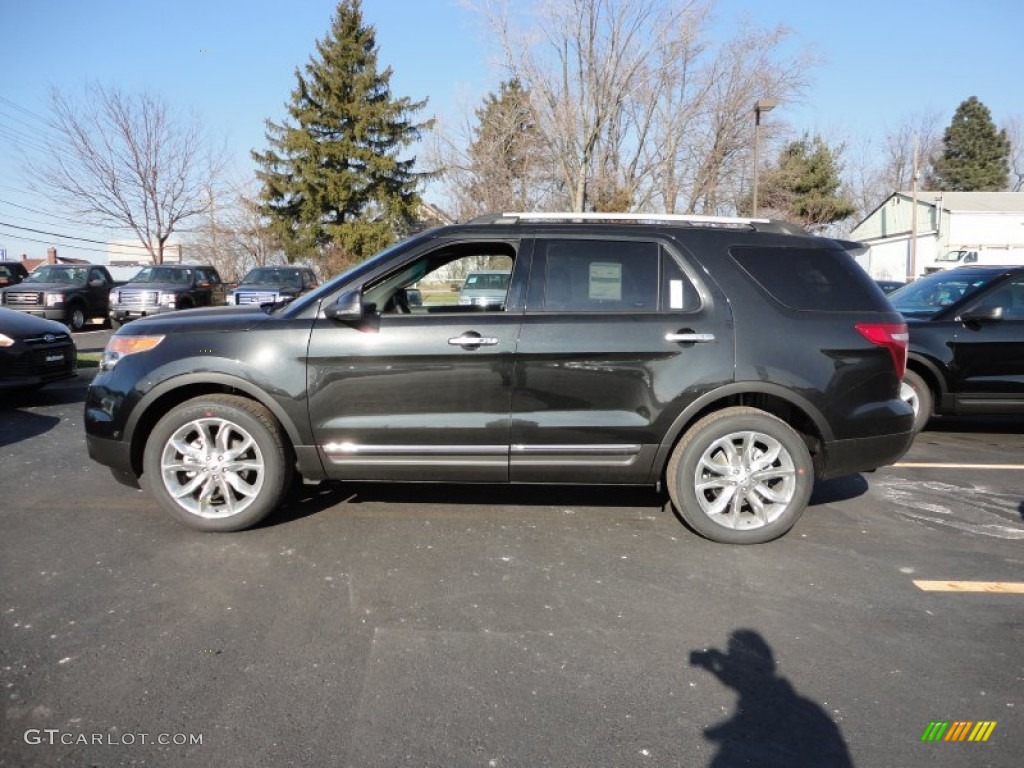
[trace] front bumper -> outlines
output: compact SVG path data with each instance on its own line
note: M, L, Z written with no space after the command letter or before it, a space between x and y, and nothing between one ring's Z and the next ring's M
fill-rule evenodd
M40 307L26 308L14 306L6 306L3 308L17 310L38 317L61 322L65 320L67 313L67 309L63 306L46 308Z
M150 305L140 306L134 305L132 306L118 306L112 307L109 311L109 317L116 320L123 322L144 317L168 313L177 311L177 307L170 307L159 305Z

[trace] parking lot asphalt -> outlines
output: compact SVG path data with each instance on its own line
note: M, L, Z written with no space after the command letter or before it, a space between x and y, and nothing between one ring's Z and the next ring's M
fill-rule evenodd
M176 525L143 493L119 485L84 453L81 379L6 401L0 411L0 688L4 692L0 765L687 766L1017 766L1024 751L1024 576L1024 419L948 420L933 423L898 466L818 484L806 515L785 538L752 548L711 544L688 531L653 490L340 484L306 487L260 529L234 534L201 534ZM930 722L996 722L986 742L921 741ZM101 334L77 334L80 351L106 340Z

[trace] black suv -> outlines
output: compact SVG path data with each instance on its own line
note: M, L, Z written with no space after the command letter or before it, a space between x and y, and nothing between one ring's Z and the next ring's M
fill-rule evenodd
M292 300L298 296L311 290L318 286L318 282L311 269L299 267L274 267L257 267L248 272L239 285L227 292L227 305L278 303Z
M814 480L872 469L896 461L911 444L913 412L898 395L906 357L906 326L843 243L812 236L790 225L761 220L643 215L629 222L598 214L503 214L426 232L402 242L281 308L231 307L216 312L199 310L135 322L112 337L85 403L88 452L126 481L140 478L165 510L192 527L222 532L251 527L280 504L296 470L307 480L413 481L659 485L664 482L677 512L696 531L719 542L752 543L772 540L791 528L807 506ZM459 304L455 293L436 292L416 307L408 300L407 286L449 283L473 265L505 260L512 275L504 301L486 306Z
M225 288L217 270L211 266L177 264L145 267L129 282L111 291L109 295L109 314L112 327L117 329L127 321L143 317L185 309L225 305Z
M1024 414L1024 266L965 266L927 275L890 295L891 303L907 318L910 336L908 369L904 380L903 397L915 410L915 431L922 430L933 415L975 414Z

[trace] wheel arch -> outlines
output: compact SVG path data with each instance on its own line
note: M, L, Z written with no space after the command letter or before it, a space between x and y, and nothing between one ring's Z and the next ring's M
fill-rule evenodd
M824 444L832 439L833 434L826 420L812 403L788 390L766 383L738 382L717 389L702 396L689 405L677 416L659 447L652 468L651 483L662 482L673 448L692 425L709 414L733 406L748 406L776 416L785 422L802 436L813 458L816 474L824 468Z
M205 372L207 373L179 376L161 383L148 392L133 410L133 414L125 428L125 433L130 443L130 457L132 470L138 478L143 472L143 454L146 442L156 423L170 410L188 400L207 394L233 394L246 397L266 407L281 426L290 449L294 454L296 446L302 445L301 433L298 428L279 405L252 383L226 374Z
M907 368L920 375L931 389L933 394L935 406L939 406L945 396L949 393L946 377L937 363L928 357L912 352L908 355Z

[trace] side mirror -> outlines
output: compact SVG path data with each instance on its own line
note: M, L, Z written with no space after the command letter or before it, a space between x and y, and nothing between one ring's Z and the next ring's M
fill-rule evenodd
M363 320L365 312L363 305L361 288L342 293L334 303L327 306L324 310L324 314L327 318L351 325L359 324Z
M966 323L980 323L998 321L1003 319L1004 312L1004 308L1000 306L984 306L973 308L961 314L960 321Z

